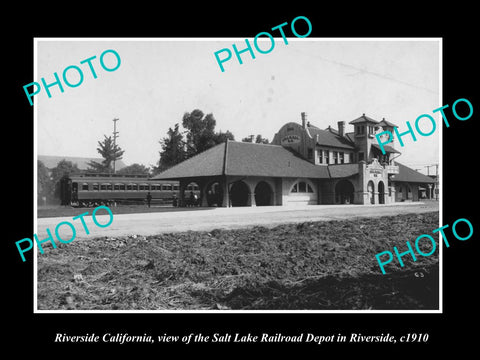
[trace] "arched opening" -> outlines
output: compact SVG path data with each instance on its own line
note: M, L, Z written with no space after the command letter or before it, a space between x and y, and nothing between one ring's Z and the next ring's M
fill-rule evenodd
M412 192L411 188L409 184L407 184L406 187L406 198L407 200L411 200L412 198Z
M237 181L232 184L230 190L230 196L231 206L248 206L249 193L249 189L247 184L242 181Z
M200 190L198 184L194 182L191 182L185 187L184 192L185 205L188 207L195 206L199 206L200 204ZM162 188L163 190L163 185Z
M385 204L385 187L383 181L380 181L378 184L379 200L379 204Z
M206 197L207 205L210 206L214 206L221 207L223 202L223 190L222 185L218 182L213 182L207 186L206 193Z
M257 206L266 206L273 205L273 192L269 184L264 181L261 181L256 185L255 190L255 202Z
M374 185L373 181L369 181L367 187L370 204L375 204L374 191Z
M352 183L348 180L344 179L345 180L341 180L336 184L335 189L335 191L336 203L345 204L352 204L354 201L354 187Z
M317 204L317 195L315 191L314 192L315 187L310 182L305 179L301 179L296 182L293 185L290 189L288 200L288 205L300 205Z

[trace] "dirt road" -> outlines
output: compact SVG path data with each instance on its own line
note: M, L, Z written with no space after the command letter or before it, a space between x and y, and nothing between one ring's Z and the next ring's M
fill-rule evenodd
M292 208L284 207L228 208L200 208L189 211L133 214L116 214L111 225L105 228L97 227L90 216L84 218L90 234L86 234L79 219L72 222L72 217L43 218L37 219L37 233L40 239L47 237L46 227L54 233L55 228L61 221L68 221L74 224L76 229L76 239L91 238L102 236L150 235L165 233L189 231L209 231L215 229L232 229L248 227L256 225L268 227L272 227L280 224L319 221L348 219L360 217L374 217L413 213L423 213L439 210L438 202L430 201L423 203L399 203L392 205L313 205ZM65 239L70 239L73 231L67 226L63 226L59 228L59 235ZM97 221L103 224L108 223L108 215L97 215Z

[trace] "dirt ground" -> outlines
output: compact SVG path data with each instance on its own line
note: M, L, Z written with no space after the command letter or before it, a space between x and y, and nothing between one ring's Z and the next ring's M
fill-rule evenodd
M374 254L387 250L393 251L393 246L406 250L406 240L413 242L421 234L428 234L439 225L439 216L437 211L428 213L314 222L309 221L272 227L257 226L239 229L215 229L208 231L188 231L144 236L140 235L97 237L61 245L56 249L47 248L44 255L38 255L38 309L43 310L241 310L367 310L387 310L392 309L413 310L438 309L438 251L428 257L418 256L417 263L404 256L405 267L401 268L395 261L385 267L387 274L382 275ZM430 249L427 244L422 250L427 254Z

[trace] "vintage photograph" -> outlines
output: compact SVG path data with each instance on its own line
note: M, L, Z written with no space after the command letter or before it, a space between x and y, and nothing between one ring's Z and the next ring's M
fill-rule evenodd
M274 43L267 37L247 41L243 38L35 38L35 82L25 89L27 102L34 102L36 242L17 245L21 256L31 250L34 254L34 312L366 312L441 312L441 239L436 231L441 225L442 115L438 110L442 105L442 39L434 38L288 38L288 44L276 34ZM220 68L217 53L232 55Z

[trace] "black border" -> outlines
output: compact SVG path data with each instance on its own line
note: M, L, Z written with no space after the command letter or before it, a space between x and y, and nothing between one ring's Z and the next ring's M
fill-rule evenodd
M338 355L343 350L368 350L383 356L403 351L411 355L425 351L430 354L455 346L464 352L475 344L475 331L469 328L469 320L476 311L476 285L475 259L478 248L477 214L474 210L476 187L476 153L475 128L479 111L478 90L474 81L479 78L474 33L476 23L473 17L474 9L462 4L453 5L447 10L442 7L423 9L405 4L389 4L382 8L360 4L353 8L346 4L339 10L320 5L295 9L286 5L260 11L258 7L244 4L222 4L217 7L193 9L186 2L180 11L159 3L126 9L124 5L114 4L102 11L96 6L87 6L67 11L46 8L17 11L13 27L4 30L7 37L8 55L4 55L8 68L5 107L8 111L4 150L8 179L15 178L22 190L4 192L5 202L8 206L5 242L7 268L4 272L8 288L4 295L8 304L4 309L10 321L4 321L7 346L18 351L24 344L42 353L61 354L68 349L92 354L100 348L115 352L130 349L152 352L158 356L166 356L165 350L187 351L192 350L200 354L206 349L221 353L225 349L253 351L261 348L270 352L288 348L297 352L310 351L320 354L331 351ZM444 104L451 104L459 98L468 98L474 106L474 116L466 122L452 120L450 128L443 128L443 224L452 224L457 218L468 218L474 225L474 235L468 242L452 241L449 249L444 248L444 314L70 314L33 314L33 257L21 264L14 241L33 235L33 156L33 111L26 100L22 86L33 81L33 37L253 37L257 34L300 15L308 17L313 25L312 37L443 37L443 66ZM388 333L398 336L410 332L431 334L427 344L324 344L320 346L312 344L179 344L129 345L101 344L62 344L53 342L56 332L71 334L118 332L181 335L192 333L271 333L294 334L311 332L320 335L356 332L375 335Z

